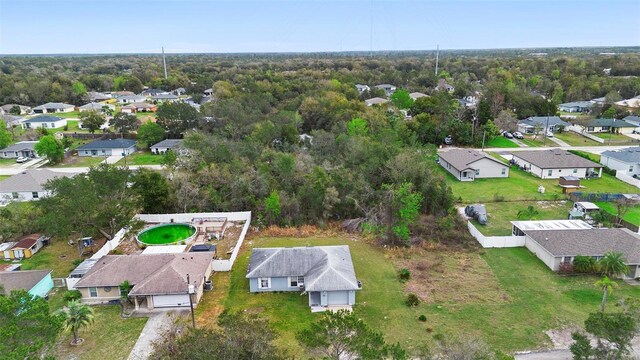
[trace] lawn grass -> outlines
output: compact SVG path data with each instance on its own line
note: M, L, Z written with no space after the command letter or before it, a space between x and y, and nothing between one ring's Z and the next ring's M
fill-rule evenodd
M124 319L120 317L120 306L115 305L105 306L92 306L95 311L95 319L93 324L85 328L81 329L79 335L86 341L80 346L72 346L69 344L72 338L72 334L68 331L61 337L55 351L56 358L63 359L92 360L123 359L127 358L147 321L147 318L133 318Z
M65 158L63 162L50 167L57 168L80 167L91 167L96 166L106 159L105 157L95 156L96 157L86 156L81 157L79 156L70 156Z
M70 272L75 268L74 261L80 259L78 252L77 247L68 245L65 239L52 239L49 245L44 247L30 258L20 260L23 270L44 269L49 269L53 270L52 276L55 278L62 277L67 277Z
M566 219L571 206L571 202L567 200L559 201L527 201L505 202L492 202L484 204L487 211L487 225L481 225L473 219L472 222L481 233L486 236L504 236L511 235L512 227L510 221L514 221L518 220L517 215L518 211L526 209L528 206L532 206L540 213L533 219L538 220L547 220ZM523 221L529 219L519 219Z
M0 161L0 167L5 167L17 164L16 161L16 159L8 158L10 159L1 158Z
M604 145L593 140L571 131L565 131L561 133L554 133L555 137L567 143L572 146L593 146Z
M125 160L127 165L162 165L163 155L155 155L150 152L146 151L138 151L126 157L118 161L116 165L125 165Z
M491 148L515 148L519 147L519 145L512 141L504 137L500 136L494 138L485 145L486 147Z
M0 175L0 181L4 180L10 177L11 176L5 175Z
M588 159L597 163L599 163L601 158L601 156L599 155L587 152L575 150L570 150L568 151L574 154Z
M63 118L79 118L80 112L76 111L71 111L73 112L63 113L54 113L49 115L51 115Z
M605 140L606 141L602 145L619 145L636 144L640 143L640 141L637 140L622 134L604 133L595 133L591 134Z
M531 135L525 135L525 139L520 139L521 142L531 147L553 146L556 145L556 144L547 140L545 144L543 146L543 136L539 135L535 138Z
M637 205L630 208L629 209L623 218L623 220L627 221L635 225L640 226L640 205ZM595 204L603 210L615 216L617 215L617 211L615 203L611 202L595 202Z

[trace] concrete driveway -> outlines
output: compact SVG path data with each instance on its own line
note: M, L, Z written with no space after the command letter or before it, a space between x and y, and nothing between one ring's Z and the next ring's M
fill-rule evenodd
M166 331L168 331L177 317L183 317L189 315L189 310L183 310L165 311L156 309L152 313L150 311L148 320L130 354L127 360L144 360L148 359L152 352L154 342L161 340Z

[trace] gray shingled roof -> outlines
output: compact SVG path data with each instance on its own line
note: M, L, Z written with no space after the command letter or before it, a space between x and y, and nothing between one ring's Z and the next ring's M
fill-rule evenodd
M4 291L3 293L0 290L0 294L8 294L14 290L24 290L29 291L43 279L53 271L49 270L23 270L21 271L16 271L0 272L0 284Z
M35 107L34 110L51 109L62 109L73 108L74 106L69 104L52 102L49 102Z
M602 256L608 252L619 252L623 254L627 264L640 264L640 237L626 229L591 229L587 230L543 230L526 231L524 232L549 252L555 257L566 256Z
M152 99L155 100L175 100L179 98L179 97L173 94L159 94L155 95L152 95Z
M503 165L507 165L482 152L471 149L450 149L450 150L439 152L438 155L448 163L458 170L462 170L467 169L472 167L469 165L481 159L486 158L497 163Z
M126 280L134 285L129 295L149 295L182 294L187 292L186 274L190 274L190 282L198 288L203 280L207 269L210 265L213 257L213 252L194 253L150 254L136 255L105 255L76 283L75 288L116 286Z
M622 119L623 120L629 122L640 123L640 116L628 116Z
M519 121L518 124L523 124L531 126L535 126L536 124L540 124L544 128L547 124L547 119L549 127L560 125L565 127L570 125L569 123L560 119L559 117L555 116L545 117L547 116L537 116L535 117L530 117L526 119Z
M384 99L379 97L375 97L370 99L365 100L365 103L370 106L373 105L377 105L386 103L390 102L386 99Z
M21 141L23 142L18 142L3 149L0 149L0 151L4 152L15 151L34 150L34 146L39 142L37 141Z
M593 127L600 127L605 126L603 127L622 128L633 128L638 127L635 125L627 122L623 120L611 119L606 119L603 118L599 119L595 119L587 124L586 126Z
M115 106L109 104L103 103L98 103L92 102L86 104L79 107L79 109L86 110L94 110L101 111L105 106L111 109L115 109Z
M560 149L550 149L552 150L534 151L536 150L512 152L513 156L526 161L542 169L553 168L602 168L603 165L594 162Z
M60 177L72 177L78 173L62 172L58 172L43 168L37 169L28 169L22 172L12 176L0 182L0 192L29 192L44 191L44 185L50 180Z
M359 289L349 249L347 245L337 246L298 247L288 248L256 248L252 250L250 262L247 271L246 278L297 276L305 276L305 291L314 291L355 290Z
M87 144L78 147L78 150L87 150L104 149L125 148L123 149L129 148L136 145L136 141L131 139L111 139L109 140L97 140Z
M574 102L571 102L559 104L559 106L568 107L576 107L591 108L593 105L593 103L589 101L578 101Z
M610 150L604 151L600 156L605 156L627 163L631 164L640 163L640 147L631 147L614 151Z
M57 116L51 115L40 115L24 121L24 123L37 123L50 122L54 122L64 119L62 118Z
M151 148L157 148L155 147L164 148L173 148L181 145L183 141L182 139L167 139L162 141L151 146Z

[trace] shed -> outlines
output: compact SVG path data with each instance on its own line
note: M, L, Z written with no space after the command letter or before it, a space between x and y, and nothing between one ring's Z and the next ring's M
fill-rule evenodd
M580 180L578 177L572 176L561 176L559 179L559 185L563 187L580 187Z

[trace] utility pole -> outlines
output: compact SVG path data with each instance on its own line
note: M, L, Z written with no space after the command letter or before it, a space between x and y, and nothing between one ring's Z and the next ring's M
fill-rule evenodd
M547 116L546 126L544 130L543 141L543 146L545 146L546 142L547 133L549 130L548 131L549 123L549 112Z
M193 307L192 294L194 291L192 290L192 286L190 283L190 277L188 273L187 276L187 281L188 289L187 291L189 299L191 314L192 322L192 326L195 330L196 325L195 324L195 320L194 311Z
M483 152L484 148L485 142L486 131L484 131L483 134L482 145L481 149Z
M439 57L439 44L437 45L436 58L435 74L437 77L438 73Z
M165 81L168 78L167 73L166 60L165 58L164 47L162 47L162 55L163 61L164 75Z

